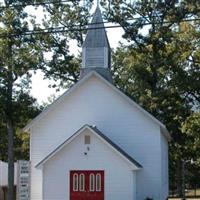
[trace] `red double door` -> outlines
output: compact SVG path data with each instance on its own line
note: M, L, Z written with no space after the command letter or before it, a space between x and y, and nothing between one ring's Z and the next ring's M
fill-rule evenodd
M70 171L70 200L104 200L104 171L101 170L97 171L89 170L85 171L81 170L77 171L78 170L74 171Z

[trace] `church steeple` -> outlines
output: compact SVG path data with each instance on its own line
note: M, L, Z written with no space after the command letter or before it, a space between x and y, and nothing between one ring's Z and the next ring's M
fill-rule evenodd
M97 7L93 16L93 18L88 28L88 32L87 33L86 38L83 44L82 57L82 64L81 68L80 77L81 78L91 71L95 71L102 75L105 78L110 81L112 81L111 75L110 72L110 47L103 21L101 12L98 4Z

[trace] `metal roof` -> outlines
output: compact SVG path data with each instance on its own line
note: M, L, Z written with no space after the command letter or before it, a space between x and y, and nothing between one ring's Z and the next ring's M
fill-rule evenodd
M98 5L93 16L91 23L88 28L89 28L88 32L87 33L86 38L83 44L83 48L85 47L92 48L105 47L110 48L109 42L107 36L104 25L101 12L99 7Z

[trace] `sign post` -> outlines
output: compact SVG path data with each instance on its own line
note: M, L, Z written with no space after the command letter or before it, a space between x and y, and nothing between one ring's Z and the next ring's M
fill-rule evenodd
M17 170L17 200L29 200L30 198L30 162L28 161L23 160L19 160L17 164L18 169Z

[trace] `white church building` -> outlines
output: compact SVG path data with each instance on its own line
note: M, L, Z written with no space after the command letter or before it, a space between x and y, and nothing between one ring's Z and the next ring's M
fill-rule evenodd
M24 128L30 135L31 186L30 196L32 200L144 200L148 198L156 200L165 200L168 195L168 141L171 139L169 133L164 125L154 117L133 101L113 85L110 70L110 48L99 7L97 7L95 12L83 46L82 66L81 67L80 80Z

